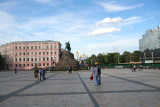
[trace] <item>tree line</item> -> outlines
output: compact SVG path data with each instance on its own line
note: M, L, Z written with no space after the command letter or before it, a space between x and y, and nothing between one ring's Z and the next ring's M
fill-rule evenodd
M141 53L140 51L134 51L133 53L126 51L124 52L122 53L124 54L121 54L117 52L113 53L109 53L105 54L99 53L97 56L94 54L86 60L86 62L88 65L92 65L96 63L102 65L117 64L123 63L136 62L140 61L140 57Z

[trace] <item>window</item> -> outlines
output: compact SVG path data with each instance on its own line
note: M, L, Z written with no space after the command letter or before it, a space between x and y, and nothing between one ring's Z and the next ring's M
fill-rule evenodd
M27 46L27 49L29 49L29 46Z
M35 46L35 49L37 49L37 46Z
M35 61L37 61L37 58L35 58Z
M41 52L39 52L39 55L41 55Z
M21 62L21 58L19 58L20 63Z
M43 55L45 55L45 52L43 52Z
M21 50L21 46L19 46L20 51Z
M37 52L35 52L35 55L37 55Z
M23 46L23 49L25 49L25 46Z
M27 61L29 61L29 58L27 58Z
M45 63L43 63L43 66L45 66Z
M17 50L17 46L15 46L16 51Z
M29 67L29 64L26 65Z
M31 65L33 68L33 63Z
M23 58L23 61L25 61L25 58Z
M56 52L55 53L56 55Z
M47 66L49 66L49 63L47 63Z
M45 57L43 57L43 61L45 61Z
M31 49L33 49L33 46L31 46Z
M55 44L55 48L56 50L56 46Z
M43 49L45 49L45 44L43 44Z
M39 63L39 66L41 66L41 63Z
M41 49L41 46L39 46L39 49Z
M47 61L49 61L49 57L47 57Z
M25 67L25 64L22 65Z
M50 52L47 52L47 56L49 53Z
M27 55L29 55L29 52L27 52Z
M51 48L52 50L52 45Z
M51 61L53 61L53 57L51 57Z
M19 67L21 67L21 64L19 64Z
M15 58L15 62L17 62L17 58Z
M48 45L47 48L48 50Z
M22 54L25 55L25 52Z
M39 61L41 61L41 58L39 56Z
M53 54L52 50L51 53L52 54Z
M31 55L33 55L33 52L31 52Z
M18 54L21 55L21 52Z
M33 61L33 58L31 58L31 61Z
M17 67L17 63L15 66Z

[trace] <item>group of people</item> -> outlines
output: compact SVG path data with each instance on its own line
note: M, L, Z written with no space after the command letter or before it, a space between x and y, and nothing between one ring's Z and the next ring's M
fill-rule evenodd
M34 73L34 77L39 79L38 72L40 76L40 81L41 79L45 80L46 79L45 74L46 74L46 70L43 68L44 69L41 68L39 72L38 68L36 68Z
M94 82L95 86L101 85L101 70L100 66L97 66L95 65L91 68L92 74L90 75L94 77Z

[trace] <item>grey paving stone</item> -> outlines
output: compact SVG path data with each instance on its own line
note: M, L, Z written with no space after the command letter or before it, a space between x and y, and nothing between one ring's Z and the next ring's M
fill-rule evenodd
M160 70L144 69L141 71L137 70L137 72L133 72L129 69L102 69L102 85L94 86L94 81L90 81L89 76L90 78L91 72L89 71L83 71L73 72L71 75L66 72L47 72L46 76L47 80L39 80L34 78L34 71L19 71L17 75L14 74L14 72L0 72L0 106L5 107L20 107L24 106L29 107L100 107L156 107L160 107Z

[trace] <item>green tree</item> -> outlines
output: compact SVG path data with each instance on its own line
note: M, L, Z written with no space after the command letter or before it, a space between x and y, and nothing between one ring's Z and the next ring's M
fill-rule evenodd
M131 53L127 51L125 51L120 57L121 64L122 63L129 63L131 58Z
M104 55L100 53L99 55L98 53L97 60L98 64L105 64Z
M86 61L86 62L89 66L93 65L91 63L92 58L90 56Z
M105 64L109 65L107 64L109 64L109 60L107 55L104 55L104 60Z
M132 59L135 63L136 62L140 61L140 56L141 52L139 51L135 51L132 53L133 57Z

